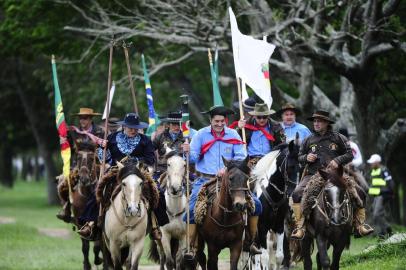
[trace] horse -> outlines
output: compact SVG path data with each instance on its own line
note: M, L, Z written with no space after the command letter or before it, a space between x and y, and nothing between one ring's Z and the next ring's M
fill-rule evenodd
M186 224L183 222L182 217L186 209L187 199L183 189L186 169L186 162L174 152L170 152L167 156L167 170L161 180L161 187L166 187L165 191L166 211L169 218L169 223L161 227L162 234L162 238L161 240L162 246L160 246L154 241L151 242L150 253L150 258L154 261L159 261L161 270L168 269L181 269L181 247L186 246ZM156 251L159 251L159 258L157 255Z
M76 159L76 167L71 173L71 182L76 182L76 184L72 190L72 197L73 223L77 228L81 228L85 224L79 219L83 214L89 200L95 199L93 193L94 188L97 181L97 168L95 154L96 156L96 152L82 150L77 152ZM102 262L102 259L98 256L101 250L100 241L99 239L89 239L81 238L82 244L82 251L84 259L83 262L83 270L91 270L91 265L89 261L89 255L90 241L94 241L94 245L93 249L94 255L94 264L99 266Z
M339 269L339 261L344 248L348 248L350 244L350 238L352 231L353 213L353 209L349 192L348 192L345 180L343 176L343 167L339 165L338 169L320 170L318 171L325 183L314 202L306 227L306 234L299 246L301 253L298 258L303 260L304 270L312 269L311 251L315 237L318 249L317 257L316 255L318 269L329 269L334 270ZM333 256L331 264L327 252L330 246L333 246Z
M251 212L254 203L249 195L248 181L250 177L250 170L247 165L248 158L242 161L229 161L222 158L226 169L221 178L220 191L217 191L216 185L216 195L212 202L208 204L205 209L206 213L199 224L197 224L198 242L196 258L203 270L208 269L213 270L218 269L218 255L222 249L228 247L230 250L230 269L236 270L242 247L242 238L244 230L246 218L246 210L250 208ZM208 247L208 252L207 269L206 267L206 258L203 251L205 242ZM218 179L216 179L214 184L218 184Z
M147 177L151 177L147 170L140 164L128 163L124 167L119 163L120 171L119 169L118 179L120 183L121 189L113 200L111 198L111 204L106 213L104 224L103 240L107 248L109 264L113 264L115 270L122 269L122 264L127 261L127 268L133 270L137 270L139 262L144 246L144 241L147 230L148 222L148 202L143 196L143 189Z

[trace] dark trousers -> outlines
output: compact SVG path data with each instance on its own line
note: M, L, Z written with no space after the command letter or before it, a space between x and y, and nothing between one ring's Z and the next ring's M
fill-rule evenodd
M294 203L300 203L303 195L304 190L306 187L312 176L313 175L307 175L303 177L303 178L300 182L296 187L292 194L292 199Z
M78 218L80 224L84 224L84 223L92 221L96 222L98 217L99 211L99 207L97 203L95 194L93 191L89 196L86 204L85 209L81 216Z

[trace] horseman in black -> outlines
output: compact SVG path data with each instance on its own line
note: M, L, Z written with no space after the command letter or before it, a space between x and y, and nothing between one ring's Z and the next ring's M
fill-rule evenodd
M344 166L353 160L353 156L351 148L346 137L336 132L332 131L332 125L335 122L329 117L329 113L325 111L319 110L314 113L308 120L313 121L314 133L305 139L300 147L299 156L299 162L305 166L303 178L292 194L293 203L292 207L295 217L296 227L292 234L292 238L297 239L303 239L305 233L304 220L300 203L303 195L303 192L313 175L317 173L318 169L325 167L330 167L335 170L340 165ZM356 232L361 236L369 234L374 230L371 227L365 224L365 208L356 208L355 221Z

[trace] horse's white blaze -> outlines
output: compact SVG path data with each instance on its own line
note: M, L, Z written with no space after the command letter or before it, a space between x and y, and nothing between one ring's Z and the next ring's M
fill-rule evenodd
M281 265L284 258L283 249L283 247L284 233L277 233L276 235L277 241L276 258L276 262L279 268L280 264Z
M143 180L137 176L135 175L130 175L128 176L121 181L127 185L123 188L123 192L124 192L127 199L128 206L128 210L129 214L133 216L137 214L140 210L139 205L140 207L141 195L142 190L141 185Z
M339 188L335 186L333 186L330 188L331 190L332 206L334 207L333 212L333 216L335 221L339 222L339 213L340 209L338 209L339 203L337 196L339 192Z

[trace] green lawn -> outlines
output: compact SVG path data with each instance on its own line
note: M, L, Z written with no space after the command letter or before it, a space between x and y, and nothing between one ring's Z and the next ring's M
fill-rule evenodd
M0 270L35 269L81 269L82 263L81 242L76 233L72 231L72 226L56 219L55 215L60 207L51 207L46 204L45 182L26 182L18 181L12 190L0 187L0 217L14 218L16 222L11 224L0 224ZM342 260L342 269L357 269L361 270L372 269L406 269L406 243L389 249L382 248L368 256L359 256L360 252L367 247L377 243L376 238L363 238L361 239L352 239L351 248L345 251ZM38 232L38 228L53 228L66 229L70 231L70 236L66 239L46 236ZM141 263L143 265L151 264L146 257L145 249ZM228 250L222 252L220 258L228 259ZM149 240L147 236L146 247L149 247ZM400 227L396 230L406 230ZM92 261L93 259L92 252L90 252Z

